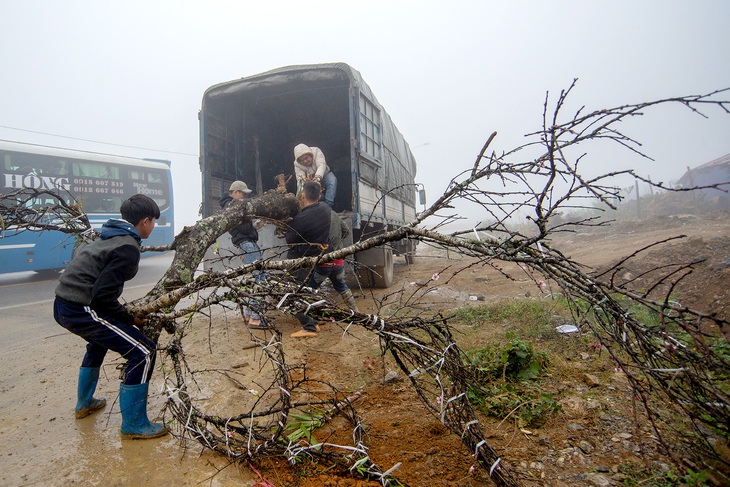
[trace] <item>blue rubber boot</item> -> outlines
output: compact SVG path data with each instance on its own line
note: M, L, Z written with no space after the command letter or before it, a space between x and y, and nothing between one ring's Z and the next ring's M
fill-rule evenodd
M119 402L122 415L121 435L123 439L147 439L160 437L169 433L163 423L156 423L150 422L147 416L147 407L149 383L144 383L136 385L127 385L121 382L120 387L120 395Z
M77 403L75 409L75 417L78 419L83 418L105 407L106 403L106 399L102 398L97 399L93 397L99 378L100 368L80 367L77 395Z

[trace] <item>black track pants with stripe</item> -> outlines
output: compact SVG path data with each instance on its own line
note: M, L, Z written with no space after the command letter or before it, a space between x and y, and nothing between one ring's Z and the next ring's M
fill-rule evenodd
M155 343L144 335L139 329L132 325L124 323L110 317L100 316L90 307L72 303L56 297L54 304L54 318L63 327L87 341L87 349L81 367L101 367L108 349L118 353L127 361L126 373L123 382L128 385L133 385L149 382L153 370L156 357L156 348Z

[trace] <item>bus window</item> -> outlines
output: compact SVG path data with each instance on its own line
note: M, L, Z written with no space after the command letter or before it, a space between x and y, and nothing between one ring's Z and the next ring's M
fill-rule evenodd
M32 208L38 210L46 208L53 208L59 206L61 201L65 201L66 204L70 203L70 197L63 197L57 194L53 196L46 194L26 200L24 205L28 208Z
M99 198L96 202L97 208L95 209L90 210L94 212L107 213L114 213L118 212L120 208L123 201L122 197L107 197L103 198Z
M39 161L44 158L35 157L24 154L5 153L3 158L5 169L22 174L29 174L34 168L39 166Z
M98 162L74 161L73 164L73 174L76 176L105 179L113 179L117 180L121 179L120 168L116 166Z
M11 154L6 153L4 154L3 155L3 161L4 169L8 171L16 171L20 168L16 165L14 165L12 159Z
M68 166L69 163L65 160L59 159L50 159L48 163L42 167L41 171L43 175L58 176L65 176L69 175Z

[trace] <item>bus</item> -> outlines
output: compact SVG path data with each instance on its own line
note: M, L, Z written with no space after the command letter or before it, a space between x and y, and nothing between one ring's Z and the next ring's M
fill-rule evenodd
M70 195L78 201L87 215L93 229L98 230L109 218L120 218L119 208L124 200L135 194L149 195L160 207L161 215L151 236L142 243L148 246L169 245L174 237L173 197L170 164L170 160L144 159L112 155L0 140L0 192L4 194L23 188L31 188L58 191L59 196ZM45 272L58 272L66 267L71 259L76 240L73 235L55 231L17 230L11 226L0 230L0 273L28 271ZM40 208L54 204L54 198L42 196L28 203Z
M352 240L344 244L374 236L412 222L416 217L416 162L407 142L357 70L344 63L288 66L212 86L205 92L199 117L203 216L207 217L220 210L219 200L234 180L241 179L258 195L277 187L277 174L293 175L293 148L300 143L320 148L338 181L334 209L352 228ZM410 265L415 259L417 239L404 239L354 254L356 271L361 284L371 287L387 288L393 281L393 255L401 255ZM271 226L265 226L260 233L259 243L266 257L272 257L285 243ZM223 234L213 248L226 249L231 244ZM296 178L290 178L288 185L289 192L296 192Z

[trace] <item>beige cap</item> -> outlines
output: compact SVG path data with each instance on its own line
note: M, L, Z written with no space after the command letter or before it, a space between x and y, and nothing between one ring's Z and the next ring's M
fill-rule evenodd
M229 192L238 191L240 191L247 194L252 192L252 190L250 190L245 182L238 180L232 183L230 187Z

